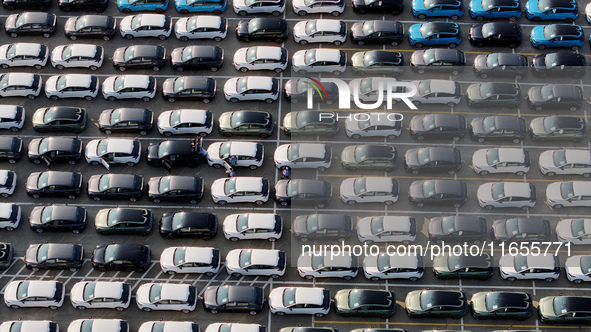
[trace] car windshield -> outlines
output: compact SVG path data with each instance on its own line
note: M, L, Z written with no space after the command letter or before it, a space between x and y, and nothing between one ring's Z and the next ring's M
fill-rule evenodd
M161 298L161 292L162 286L159 284L153 284L150 288L149 297L150 299L150 303L154 303L158 302Z
M97 155L100 156L107 154L107 150L108 142L106 139L100 141L97 146Z
M419 81L418 88L419 94L420 96L424 96L430 93L431 91L430 87L431 83L431 81L429 80Z
M352 290L352 291L349 292L348 299L349 308L354 309L360 307L361 303L361 292Z
M99 184L99 189L100 191L104 191L110 188L109 181L110 183L110 179L108 175L104 175L100 177Z
M250 250L242 250L240 253L239 257L239 261L240 267L247 267L251 265L251 261L252 251Z
M123 89L124 87L124 78L123 76L119 76L115 79L114 84L114 89L115 91L119 91Z
M220 143L219 155L221 159L225 159L229 157L230 156L231 146L231 142L225 142L221 144Z
M435 187L435 181L431 180L429 181L424 181L423 184L423 193L425 197L429 197L433 196L436 192Z
M120 110L116 109L111 114L111 119L110 117L111 124L115 124L120 122L121 120L121 114L122 112Z
M499 305L498 305L500 294L498 293L487 293L485 297L485 304L487 311L491 312L495 311L499 309Z
M17 299L20 300L21 300L27 297L29 284L29 281L23 281L18 285L17 292Z
M580 259L580 266L583 273L588 275L589 274L591 273L591 256L589 255L582 255Z
M311 20L307 22L306 27L306 31L307 35L311 35L315 33L317 30L317 21L315 20Z
M374 29L374 22L372 21L368 21L364 23L363 22L362 31L364 35L368 35L372 34L375 30Z
M389 270L391 267L390 260L390 256L388 255L380 255L379 257L378 255L377 266L378 270L381 272L383 272Z
M132 47L127 47L125 50L124 57L125 61L129 61L133 59L134 57L134 48Z
M49 147L49 139L45 139L41 140L38 150L39 154L43 154L47 152Z
M436 126L435 119L435 115L433 114L428 114L430 115L425 115L423 118L423 126L425 130L429 130L435 128Z
M426 64L430 64L436 61L437 60L436 55L436 50L432 49L428 50L426 50L423 55L423 59Z
M318 216L316 215L308 215L306 219L306 228L307 232L312 233L316 231L319 227Z
M287 191L288 195L290 196L294 196L298 195L299 192L298 187L298 182L296 182L292 180L290 180L289 182L288 180Z
M372 79L370 78L365 78L367 79L362 79L360 83L360 92L363 94L369 94L373 91L374 91L372 87Z
M371 225L371 230L372 234L379 234L383 232L384 231L383 218L384 217L375 217L377 218L372 218L370 223Z
M498 57L499 58L497 53L492 53L494 54L489 54L486 58L488 67L494 68L498 66L499 65L498 61Z
M192 31L199 27L198 22L199 17L198 16L194 16L187 20L186 26L187 30L188 31Z
M287 152L289 161L290 160L295 160L299 158L299 145L297 144L290 144L288 147L288 152Z
M491 188L492 196L494 200L498 200L501 199L506 196L504 190L504 184L500 183L494 183Z
M170 189L170 178L168 177L161 177L159 181L159 188L158 188L160 193L165 193L169 191Z
M185 224L185 220L187 216L188 217L185 213L175 213L172 219L172 229L177 230L183 228Z
M12 44L8 47L6 55L7 59L11 59L15 57L17 48L16 44Z
M15 22L16 27L20 27L25 24L26 20L26 15L20 14L19 14L17 18L16 23Z
M505 224L506 230L506 234L507 232L508 237L513 237L519 234L520 233L518 219L510 219L506 221L506 226Z
M296 289L294 288L285 288L284 292L283 293L283 303L284 307L290 307L295 304Z
M553 132L557 129L556 124L556 119L553 117L546 117L543 119L543 123L545 132L549 133Z
M493 24L483 24L482 26L482 30L481 30L483 38L487 38L489 37L495 33L494 29L495 25ZM488 8L492 8L493 4L491 3ZM488 0L484 0L483 2L487 1ZM483 7L486 9L487 9L487 7Z
M63 76L60 76L58 80L57 79L56 87L58 91L65 89L66 85L67 77L65 75L61 75Z
M247 86L248 78L244 77L237 80L237 85L236 89L238 93L241 93L247 90Z
M216 293L216 300L218 305L221 305L227 303L228 301L229 287L225 286L221 286L217 288Z
M248 48L246 56L246 61L250 63L250 62L254 62L258 58L257 56L257 52L258 48L256 47L252 47Z
M305 62L306 64L310 64L315 62L316 60L316 54L315 50L308 50L306 51L305 52L305 56L304 54Z
M561 166L567 163L566 155L566 151L564 150L555 150L557 151L553 152L553 156L554 164L557 166Z
M85 301L89 301L93 299L94 299L94 293L96 285L96 283L94 282L89 282L84 286L83 293L83 297Z
M48 172L43 172L40 176L38 180L38 188L40 189L44 188L48 186L49 174Z
M236 179L234 178L229 178L231 179L227 179L225 182L224 190L227 195L231 195L235 193L236 191Z
M571 221L571 230L574 237L578 237L579 236L584 235L587 233L585 231L584 220L580 219L576 219Z
M131 25L132 29L134 29L134 30L141 26L141 21L142 15L135 15L132 20Z
M40 246L39 247L37 253L37 262L44 262L48 257L49 246L48 244L44 244Z
M316 271L321 269L324 268L325 264L324 263L324 256L320 256L314 255L312 257L311 268Z
M558 316L562 316L563 314L567 313L568 309L567 308L567 302L565 297L554 297L553 301L554 311Z
M557 26L555 25L548 25L543 29L544 37L545 39L550 40L556 37L559 33L557 30Z
M368 118L359 119L358 122L359 129L363 130L368 127L369 127L371 123L370 118L371 120L371 116L366 117Z
M561 194L563 198L567 199L571 197L575 196L573 182L562 182L560 185Z
M80 30L86 27L86 24L84 16L80 16L82 17L78 17L75 22L76 30Z
M528 269L527 260L527 256L523 255L515 255L514 258L514 267L517 272L520 272L525 270Z
M448 268L451 272L456 271L463 268L462 259L466 256L457 255L451 254L453 255L449 255L447 260Z
M355 194L360 195L366 192L367 191L366 186L366 178L361 177L354 179L354 190Z
M497 128L496 129L495 117L491 116L487 117L485 117L483 121L483 128L486 133L490 133L496 130Z
M553 87L550 85L546 85L542 87L540 92L543 99L544 100L549 101L547 100L551 100L554 98L553 91Z
M181 247L177 248L176 248L173 255L173 260L175 265L178 266L184 264L185 260L185 248Z
M23 321L13 321L11 325L10 326L10 331L8 332L19 332L23 331L22 327L23 323ZM81 332L87 332L83 330L82 330Z
M485 99L490 97L494 95L493 91L492 90L492 86L493 85L489 84L484 83L486 84L481 84L479 89L480 93L480 96Z
M50 206L48 207L43 208L41 218L41 222L42 224L46 224L51 222L53 221L52 217L52 213L53 207Z
M174 81L174 89L175 93L177 93L181 92L184 88L184 78L182 77L178 78L177 77Z
M445 235L446 234L450 234L454 232L455 232L455 219L452 217L447 217L442 219L442 229Z
M550 68L555 67L560 63L559 57L559 53L551 53L547 55L546 56L546 67Z
M434 293L430 291L424 291L420 293L419 298L421 308L426 309L430 308L433 306L433 302L434 298L433 298Z
M242 214L237 217L236 224L237 231L240 232L244 230L248 229L248 215Z
M430 150L427 148L422 148L417 151L417 158L419 163L424 165L430 162Z
M488 149L486 153L486 157L488 165L494 165L498 163L499 163L499 149Z
M118 209L110 209L107 216L107 225L111 227L117 224L119 220L120 212L120 210Z

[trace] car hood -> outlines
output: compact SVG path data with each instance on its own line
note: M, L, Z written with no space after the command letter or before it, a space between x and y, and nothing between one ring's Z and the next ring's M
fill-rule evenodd
M187 32L187 28L186 28L189 18L188 18L184 17L186 18L180 18L176 23L175 28L175 32L178 34L186 33ZM175 3L184 5L186 2L187 1L181 0L176 0Z
M405 157L406 164L409 166L420 166L421 164L419 163L418 156L418 149L411 149L406 152Z
M292 232L298 235L304 235L308 234L308 232L306 226L306 221L305 216L297 216L292 223Z
M217 305L217 301L216 294L217 288L213 287L209 288L209 286L205 291L203 295L203 298L204 304L213 305Z
M410 126L411 130L418 131L423 131L424 129L422 118L421 116L416 116L411 119Z
M542 86L534 86L529 89L528 92L527 96L530 102L535 103L539 103L543 102L541 91Z
M240 269L240 250L231 250L226 256L226 268L231 270L234 269Z
M364 36L363 31L363 23L354 23L351 27L351 34L353 38L359 37L363 37Z
M422 51L414 51L411 57L411 63L415 65L425 65L424 58L423 59L424 52Z
M364 52L355 52L351 58L351 65L355 67L363 67L364 65Z
M99 125L110 125L111 123L110 118L112 109L109 109L104 111L100 114L98 122L99 122Z
M305 50L302 50L295 52L292 58L292 66L297 67L299 67L306 66L304 56L305 58ZM294 6L295 8L295 4L294 2Z
M340 188L340 195L343 197L352 197L356 196L355 192L354 191L354 182L356 178L349 178L342 181Z
M152 195L156 194L160 194L159 189L159 183L160 177L152 177L154 178L150 178L148 182L148 188L149 186L148 194Z
M494 222L492 226L493 231L496 238L503 239L507 238L507 234L506 230L505 223L504 221L500 221L498 222Z
M531 41L534 42L541 42L546 41L546 39L544 35L544 31L545 25L540 25L542 26L537 26L532 29L531 34Z
M475 118L471 121L470 125L474 134L478 134L482 135L486 133L484 131L483 122L484 118L480 117L476 118Z
M472 26L470 30L470 34L473 40L482 40L483 38L482 30L483 24L477 23ZM478 2L480 1L476 1L474 2Z
M438 236L442 236L444 235L442 227L442 219L440 218L433 218L433 219L429 221L428 230L429 234L432 235Z
M150 284L145 284L138 288L138 289L136 293L136 302L141 303L145 304L150 303L149 292L150 294Z
M296 9L304 8L306 7L305 2L305 0L292 0L292 4L295 10Z
M162 86L162 92L165 94L175 94L174 88L174 84L175 80L173 79L169 79L165 80Z
M545 316L554 316L556 315L554 311L553 301L553 297L545 297L541 299L540 300L538 306L539 314Z
M64 30L69 31L73 31L75 30L75 26L77 17L71 17L70 19L69 17L64 26Z
M341 158L342 162L347 163L354 163L356 162L355 157L355 148L353 147L349 147L349 146L344 148L341 154Z
M553 154L555 150L549 150L542 152L539 157L538 164L541 167L549 168L553 168L556 167L554 160Z
M11 14L13 15L9 15L5 22L5 27L8 28L15 28L16 18L17 18L17 14Z
M158 127L162 129L165 128L170 128L170 115L171 115L173 111L163 111L158 118Z
M34 155L39 155L39 147L42 140L41 138L37 139L33 139L29 144L28 147L28 152L29 156Z
M5 300L10 301L16 301L18 300L17 296L18 284L17 282L10 282L6 287L4 291L4 296Z
M335 296L334 301L335 299L335 306L339 308L340 309L348 310L349 309L348 300L349 291L339 291Z
M421 181L416 181L412 183L409 188L409 195L412 197L420 198L424 198L425 197L423 191L423 182Z
M107 209L102 209L96 214L95 219L95 226L97 229L100 228L107 228L108 226L107 222L107 218L109 210Z
M466 95L468 99L473 100L482 100L482 96L480 95L479 86L478 84L472 84L467 88Z
M237 94L237 84L238 78L232 78L228 79L224 85L224 86L223 90L225 94L233 95Z
M26 189L39 189L38 186L38 179L41 173L37 172L39 173L32 173L28 178L26 184Z
M301 21L297 23L296 23L293 29L293 36L297 38L299 37L299 38L303 37L308 36L306 32L306 27L307 21Z
M487 312L485 300L486 294L486 292L481 292L473 295L471 299L471 305L474 311L479 312Z
M85 150L85 156L88 158L98 158L97 151L97 147L100 141L99 139L95 139L97 140L92 140L88 143L87 144Z
M268 302L269 306L275 308L282 308L284 307L283 302L283 288L275 288L270 292Z
M183 62L182 60L182 56L183 48L181 47L182 48L177 48L172 51L171 54L171 61L174 63L179 63ZM178 31L178 27L176 33L180 33L182 31ZM179 26L178 24L177 27ZM184 25L183 28L184 30Z
M8 49L10 46L10 44L7 44L0 46L0 60L2 60L6 61L7 59L7 53Z
M407 310L421 310L420 301L420 295L421 291L413 291L409 293L408 293L405 300L405 305Z
M32 124L35 125L40 125L44 123L44 120L45 112L40 111L36 111L33 115L32 120Z
M486 55L477 55L475 59L474 60L474 67L477 71L478 70L488 69Z
M121 47L123 48L117 48L113 54L113 56L112 61L118 63L125 62L125 57L124 59L125 51L125 47ZM126 1L125 1L126 3L128 2Z
M511 274L516 273L516 270L514 266L514 256L510 254L506 255L502 255L500 259L498 264L501 271L507 274Z
M233 63L236 64L246 64L247 62L247 52L248 48L246 46L245 48L241 48L236 51L233 58Z
M146 157L147 159L156 160L158 159L158 145L156 144L152 144L148 146L146 150Z
M488 167L487 154L487 149L480 149L475 152L472 157L472 163L474 167L475 168L479 168Z
M120 22L120 30L123 31L127 31L132 30L131 27L131 25L134 15L128 15L123 17Z
M225 194L224 187L225 179L221 178L223 179L218 179L214 181L211 187L211 194L217 196L226 196Z
M289 181L278 181L275 187L275 192L277 197L289 197L287 190Z
M45 89L46 93L54 93L58 92L57 87L57 83L59 76L56 75L54 76L49 77L45 83Z
M31 246L26 250L25 259L25 261L30 262L38 263L37 256L37 252L39 248L40 244L39 245Z
M288 158L288 154L289 144L283 144L285 145L281 145L275 150L274 154L274 158L275 162L279 164L283 164L289 162Z
M490 184L483 184L478 187L477 194L477 198L482 201L486 202L490 202L494 200L492 194L492 185Z
M110 77L107 77L103 83L102 88L104 94L111 94L115 93L114 87L114 83L116 79L115 75Z
M88 192L99 192L99 186L100 176L92 176L88 181Z
M29 222L32 224L36 225L40 225L41 223L41 215L43 207L35 207L31 212L29 216Z
M368 218L364 220L363 221L363 222L360 221L357 225L357 230L358 236L364 238L371 237L375 236L372 234L371 225L371 220L372 219Z
M54 48L51 54L51 60L55 62L58 62L63 60L62 58L62 54L63 50L67 47L66 45L62 45Z
M288 129L293 129L292 122L292 112L286 114L283 120L283 126L284 128L290 130Z
M545 134L544 123L543 125L544 118L542 117L538 117L533 119L532 119L530 123L530 129L534 135L536 135Z
M211 161L220 159L220 146L224 143L219 142L215 142L215 143L210 144L207 149L207 155L209 160Z
M448 261L448 256L444 255L438 255L440 256L435 256L433 259L433 269L438 271L441 272L449 272Z
M571 225L571 220L569 219L565 219L567 220L562 220L557 223L556 230L556 235L560 238L567 240L572 239L573 237Z

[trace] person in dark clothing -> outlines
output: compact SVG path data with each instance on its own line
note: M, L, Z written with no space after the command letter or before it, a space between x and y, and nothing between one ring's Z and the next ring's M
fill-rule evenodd
M282 168L282 174L281 179L290 179L290 167L286 166L285 166L283 167Z

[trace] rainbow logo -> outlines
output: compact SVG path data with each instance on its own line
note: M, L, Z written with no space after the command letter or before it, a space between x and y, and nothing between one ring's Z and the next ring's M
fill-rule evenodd
M326 91L322 84L317 80L314 79L310 77L306 77L306 78L314 83L316 84L313 84L308 81L305 81L305 83L309 85L317 91L321 99L323 101L325 96L327 100L328 98L328 96ZM322 93L323 91L324 95L324 97ZM321 93L320 88L322 91L322 92Z

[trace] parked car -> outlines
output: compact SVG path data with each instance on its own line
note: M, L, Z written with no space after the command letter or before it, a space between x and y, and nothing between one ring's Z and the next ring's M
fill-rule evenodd
M224 285L222 286L210 286L206 288L203 294L203 307L205 311L215 314L221 311L226 312L249 312L251 315L255 315L262 310L265 301L264 298L264 292L262 288L249 286L232 286Z
M197 330L198 332L199 325L196 323L188 321L181 321L183 322L175 321L148 321L141 324L137 332L148 332L161 330L165 331L171 328L180 331L193 331Z
M428 17L444 17L449 18L455 21L461 17L464 12L462 2L458 0L453 1L443 0L428 1L422 0L416 0L412 2L412 14L416 17L420 19L424 19Z
M341 156L341 164L344 169L351 171L366 169L376 169L383 170L387 172L391 172L398 167L398 154L396 148L390 145L353 145L345 147L342 151Z
M38 271L42 269L47 270L53 269L62 270L68 269L72 272L78 271L81 267L83 263L83 247L78 244L56 243L45 243L43 244L30 244L26 252L24 260L26 267L33 271Z
M301 75L305 75L307 73L331 73L336 76L339 75L345 71L347 64L347 56L344 51L336 49L328 49L314 48L316 49L300 50L293 54L291 62L293 71Z
M87 144L84 152L87 163L95 166L101 164L110 170L110 165L117 164L125 164L131 167L135 166L139 162L141 155L141 144L138 140L122 138L107 138L103 139L97 139L89 141Z
M107 9L109 1L103 0L82 0L78 1L74 0L58 0L58 5L59 9L66 12L82 10L94 11L100 13Z
M421 141L425 139L435 139L450 138L454 141L457 141L465 136L466 132L466 123L465 119L462 115L452 114L427 114L425 115L416 115L411 119L409 129L411 137Z
M17 14L12 14L8 16L5 22L5 33L14 38L21 36L41 36L48 38L54 34L56 27L57 16L55 14L42 12L24 12Z
M46 64L49 57L48 54L48 50L47 45L35 43L14 43L12 44L5 44L0 46L0 66L5 69L22 66L33 67L36 69L42 69Z
M53 132L64 131L70 131L75 134L79 134L85 129L87 120L87 113L85 109L81 108L61 106L52 106L54 107L40 108L36 110L32 117L32 123L33 127L37 132L44 133L49 131Z
M114 109L107 109L101 112L98 119L99 130L103 133L109 135L113 133L126 132L138 133L143 136L148 134L151 130L153 125L153 112L147 109L139 108L116 108Z
M404 244L408 244L416 239L417 231L416 222L415 218L407 216L370 216L359 219L357 225L357 236L359 241L370 244L376 242L401 242Z
M557 279L560 275L560 264L557 257L552 255L523 255L525 254L514 255L504 254L499 261L499 273L502 278L506 280L513 281L518 279L531 280L543 280L547 282L551 282Z
M501 319L511 319L524 320L530 317L533 311L533 306L531 294L520 292L502 292L498 291L486 292L473 293L470 303L470 307L473 317L484 320L488 318Z
M180 311L186 314L194 311L198 300L195 287L189 284L154 283L144 283L137 288L136 295L136 303L138 308L147 312L154 310L163 310Z
M5 270L9 268L12 264L14 254L14 250L12 245L9 243L0 243L0 270Z
M585 57L578 53L572 52L566 52L559 52L535 55L532 59L533 74L538 77L547 77L548 75L560 77L563 76L568 76L574 78L580 78L586 73L586 62Z
M345 2L342 0L315 0L310 2L303 0L294 0L292 4L294 12L299 15L304 16L308 14L329 14L329 13L333 16L337 16L343 13L345 8Z
M465 54L461 50L449 49L433 48L435 49L421 50L414 51L412 54L410 64L412 70L420 74L427 72L439 72L450 73L453 75L457 75L462 72L466 63L465 58Z
M501 219L493 221L492 230L493 239L500 242L505 241L510 242L533 241L548 241L551 235L551 231L549 221L545 219L535 218L512 218L510 219Z
M225 99L234 103L241 101L264 101L267 103L271 103L279 98L279 83L276 78L261 76L246 76L244 77L234 77L227 80L223 89Z
M61 70L68 68L89 68L94 71L98 70L102 66L104 59L104 51L103 47L90 44L71 44L65 45L56 46L51 53L51 63L54 68Z
M154 177L150 178L147 185L147 191L148 199L155 203L159 203L162 201L171 201L188 200L190 204L195 204L200 201L203 195L203 190L204 186L203 179L199 177L185 176L180 176L168 175L170 176Z
M320 239L324 238L329 239L333 238L344 239L349 238L352 233L352 224L350 215L334 214L317 214L301 215L297 216L293 219L291 231L294 237L302 242L306 242L310 239Z
M511 53L489 53L475 56L473 68L476 74L477 75L482 78L502 76L514 77L514 78L519 80L526 76L529 70L528 58L524 55Z
M373 51L363 51L354 53L351 59L351 67L353 72L360 75L364 75L369 73L386 74L393 76L397 76L403 73L404 69L404 57L401 52L393 51L371 50Z
M284 84L283 89L283 95L286 101L294 104L306 100L308 93L312 93L312 99L314 103L318 102L322 102L330 105L339 100L338 89L335 83L331 82L323 82L324 91L320 92L313 89L309 92L310 85L311 81L307 78L299 78L287 80Z
M246 47L238 49L234 54L233 61L234 68L242 72L247 72L253 70L272 70L279 73L286 69L288 60L287 59L288 53L287 49L275 46L254 46L252 47Z
M405 6L404 1L398 0L391 0L383 1L371 0L367 1L359 0L354 0L352 3L352 7L354 12L360 14L372 13L381 14L386 14L397 15L402 12Z
M5 9L10 10L32 9L37 10L43 11L47 10L50 6L52 2L51 0L28 0L24 1L8 0L3 0L2 5Z
M281 15L285 10L285 0L255 0L251 1L247 0L238 0L233 2L233 9L235 13L241 16L245 16L249 14L271 14L276 17Z
M313 255L311 251L305 251L300 254L297 260L297 269L299 276L306 279L323 278L335 277L336 278L342 278L345 280L350 280L358 275L358 260L356 256L350 254L330 255L327 253L323 255Z
M201 238L206 241L213 239L217 235L218 227L218 220L216 215L211 213L184 211L178 212L164 213L159 222L159 231L161 236L167 239L180 238Z
M447 216L443 217L434 217L428 220L428 236L430 240L439 243L444 241L447 242L472 242L475 244L479 244L487 239L488 233L486 219L482 217L470 216Z
M155 96L157 88L156 87L156 80L153 76L145 75L122 75L118 76L110 76L105 79L102 86L102 90L104 98L110 101L115 101L121 99L141 99L144 101L149 101Z
M165 80L162 87L162 95L164 99L172 103L177 100L184 101L184 100L191 101L193 100L208 103L215 98L217 90L217 85L215 80L211 78L205 78L197 76L180 76L182 77L170 78Z
M186 17L178 19L175 24L175 34L176 38L186 42L186 41L194 39L212 39L217 42L222 41L227 35L228 23L226 19L222 17L203 15L198 15L196 16ZM191 2L196 5L191 8L199 8L201 4L206 4L206 2L198 1ZM226 4L225 0L216 1L208 2L214 5L219 4ZM178 0L175 2L179 2L183 0Z
M523 149L519 148L500 147L500 148L481 149L474 152L472 159L472 168L478 175L487 175L491 173L513 173L519 176L522 176L529 171L531 165L529 152Z
M26 308L30 307L47 308L55 310L62 306L65 296L65 291L64 284L58 281L44 280L15 280L9 282L6 286L4 292L4 301L7 306L13 309Z
M49 77L46 82L44 88L46 96L54 101L67 98L83 98L89 101L95 98L98 93L99 81L97 77L93 75L79 74L68 74L64 75L57 75Z
M145 245L133 244L114 244L98 245L94 250L91 258L91 262L94 269L99 271L116 270L128 271L132 270L136 272L145 272L151 264L151 248Z
M456 208L461 207L468 199L467 187L466 182L454 180L422 180L412 182L409 189L409 199L412 204L419 207L422 207L426 205L450 205Z
M402 128L402 119L395 116L386 116L385 113L369 112L367 113L357 113L345 120L345 128L347 136L355 139L359 139L362 137L385 137L390 140L392 140L400 136Z
M20 223L22 211L20 206L16 204L10 203L0 203L0 228L8 231L12 231L18 227ZM32 210L34 210L40 207L36 207ZM2 268L1 266L2 264L0 262L0 269ZM0 256L2 254L0 251ZM6 253L4 251L4 256Z
M514 23L500 22L490 22L485 24L480 23L474 24L471 28L469 34L469 39L471 44L476 47L493 46L508 46L513 49L522 44L522 31L520 25Z
M153 0L149 1L139 0L118 0L117 3L118 9L122 12L126 14L137 11L146 11L155 12L161 14L168 8L169 2L168 0Z
M332 196L332 188L330 183L322 180L300 179L286 179L277 181L273 190L274 200L282 206L295 205L314 205L320 208L324 207L330 203Z
M270 191L268 179L259 177L232 177L230 178L222 178L214 181L211 188L211 193L214 203L222 205L229 203L256 203L257 205L261 205L268 200Z
M521 94L519 86L514 83L506 83L488 82L486 83L478 83L468 86L466 93L466 97L469 106L477 108L486 107L501 107L516 108L521 102Z
M589 270L591 267L591 255L574 255L567 258L564 264L565 269L565 273L568 280L576 284L580 284L584 281L591 281L591 270Z
M532 46L540 50L543 50L547 48L557 48L562 47L571 48L571 50L576 51L580 49L585 44L585 36L582 27L574 24L550 24L548 25L541 25L537 26L532 29L530 38Z
M352 205L358 203L382 203L386 205L391 205L397 201L399 196L398 182L395 178L381 177L359 177L355 178L347 178L341 182L340 189L340 197L343 202Z
M201 273L210 278L220 271L221 265L221 255L219 250L211 247L167 247L162 252L160 258L160 265L162 272L171 275L178 273Z
M296 137L300 135L319 135L334 136L339 130L339 122L333 117L319 115L323 114L327 115L328 112L325 112L313 110L304 110L287 113L283 119L282 129L286 135ZM335 113L328 113L332 115Z
M95 229L100 235L123 234L146 236L151 232L153 223L153 215L150 209L128 208L107 208L98 211L95 216Z
M214 72L218 71L222 66L224 61L224 53L223 49L217 46L195 45L188 46L176 48L171 52L170 60L172 68L180 72L191 69L208 69Z
M549 109L564 109L568 108L571 111L575 111L581 107L584 101L583 90L578 86L563 84L548 84L543 86L536 86L529 88L527 96L527 100L529 107L537 111Z
M239 21L236 27L236 36L238 40L242 42L259 41L274 41L279 44L284 42L288 38L289 32L288 22L283 19L275 18L254 18L252 19L243 19Z
M338 46L345 42L347 37L347 30L346 23L340 20L326 19L319 19L315 20L298 21L294 26L293 31L294 42L304 45L310 43L320 43L324 42L328 43L332 43L336 46Z
M238 110L238 111L223 112L218 119L218 131L222 136L231 137L238 135L258 136L261 138L268 138L274 132L275 124L272 113L261 111Z
M525 6L525 14L528 19L534 22L538 22L542 20L563 20L567 23L572 23L578 18L579 9L576 1L572 0L551 1L545 0L528 0Z
M469 4L469 12L471 17L479 21L483 21L485 19L495 19L499 18L504 19L509 19L510 22L514 22L521 16L522 12L519 0L471 0Z
M433 272L436 278L444 280L453 279L470 279L487 280L493 276L494 272L493 263L494 263L489 254L486 253L473 256L469 254L456 255L452 253L438 256L433 259Z
M270 249L234 249L229 251L226 257L226 270L229 275L239 278L243 276L265 276L275 278L283 276L286 271L286 252L280 250Z
M26 184L26 191L28 195L34 198L38 198L42 196L47 196L54 197L65 196L71 199L76 198L80 193L82 189L82 175L79 173L60 171L46 171L44 172L34 172L29 175ZM10 175L11 173L3 177L0 171L0 183L2 178L13 180L16 185L16 174Z
M195 139L184 139L182 140L167 140L155 143L150 143L145 153L148 165L155 167L163 167L170 171L173 167L180 166L186 166L194 169L200 162L200 157L199 153L202 149L201 140Z
M185 134L205 136L211 133L213 129L213 114L209 111L197 109L179 109L175 110L168 110L163 112L159 115L157 124L159 133L167 136L171 136L174 134Z
M548 185L546 191L546 204L552 208L557 209L565 207L587 207L591 206L591 202L588 184L588 181L565 181L563 182L553 182Z
M468 306L466 296L463 291L439 290L416 290L408 293L405 300L406 310L409 317L416 318L430 317L437 318L460 318L466 314L468 310Z
M215 142L209 145L207 149L207 161L209 165L215 168L222 168L224 164L224 161L232 156L236 157L236 167L247 167L254 170L262 166L264 157L264 146L259 143L230 140L223 142Z
M90 309L114 309L121 311L128 308L131 301L131 288L129 284L123 282L113 281L98 281L94 282L82 281L74 284L70 292L70 299L73 307L81 310Z
M357 316L377 316L381 318L388 318L394 315L397 306L395 293L388 290L360 289L340 289L335 295L334 305L336 314L342 317Z
M529 130L530 137L537 142L544 142L548 140L571 140L574 142L578 142L585 138L586 134L586 121L580 117L558 116L549 116L545 117L539 117L531 120Z
M241 214L232 214L227 216L223 222L223 232L225 238L234 242L239 240L264 239L273 242L282 237L283 227L282 217L278 214L266 213L243 213Z
M541 322L545 324L552 324L556 323L561 324L567 324L588 325L591 321L589 317L591 314L588 308L591 304L591 297L587 296L548 296L539 300L538 310L538 314Z
M581 175L584 177L591 177L591 154L588 150L568 149L559 149L557 150L546 150L541 153L538 162L539 168L542 174L549 176L554 176L558 174L565 174Z
M26 97L29 99L35 99L40 94L42 85L42 80L40 76L36 74L26 73L17 73L13 72L0 75L0 97Z
M132 45L130 46L117 48L114 52L112 59L114 68L124 72L128 69L151 69L155 71L158 71L164 67L166 58L166 50L163 46L143 45Z
M360 46L367 44L389 44L393 46L398 46L404 39L404 28L401 23L393 20L371 20L362 22L354 23L351 27L350 37L352 42Z
M110 16L102 15L83 15L80 16L68 18L64 26L64 30L65 36L71 40L76 40L79 38L101 38L107 41L113 37L116 31L116 19Z
M279 316L287 314L311 314L317 317L322 317L330 312L331 302L330 292L328 289L312 287L277 287L270 291L268 301L270 312Z
M161 14L137 14L135 15L130 15L126 16L120 21L119 28L122 38L131 39L141 37L156 37L163 41L168 37L169 37L172 31L172 17Z
M0 330L4 330L16 332L23 332L46 331L58 331L59 327L58 323L54 321L42 320L19 320L17 321L6 321L0 324Z
M35 206L29 215L29 224L31 229L39 233L42 233L46 231L71 231L75 234L77 234L85 228L87 220L87 213L85 208L73 206L61 205L47 205L45 206ZM20 209L16 211L13 210L12 214L17 212L20 219Z
M407 150L404 159L404 167L406 171L415 174L427 172L446 172L449 174L454 174L460 170L462 163L460 150L455 148L435 147L424 147L426 148L411 149Z
M227 6L227 1L225 0L204 1L196 0L175 0L175 7L177 11L182 14L187 14L190 12L195 12L212 13L216 15L220 15L223 11L224 12Z
M472 139L480 143L490 140L512 140L513 143L518 143L525 139L527 131L525 121L523 118L515 116L488 116L484 117L477 117L472 120L469 127L469 132Z
M17 137L5 136L0 136L0 161L7 161L12 164L16 163L20 158L22 154L23 150L23 144L22 139Z
M143 194L144 189L143 178L141 175L129 174L101 174L93 175L89 178L87 186L87 193L89 198L98 201L102 199L128 199L133 202L137 201Z
M10 105L4 104L0 106L0 129L8 129L14 132L16 132L23 127L25 118L25 110L22 106L14 105Z
M424 46L445 46L453 48L460 44L462 40L460 31L460 27L457 23L449 22L427 22L429 23L415 24L410 27L408 31L408 38L411 45L421 49Z
M536 200L536 191L534 185L524 182L490 182L479 185L477 192L477 196L480 207L490 210L494 208L507 208L516 207L526 211L535 206Z
M423 256L411 254L409 255L381 255L368 255L364 258L363 267L364 276L368 279L374 281L378 281L384 279L407 279L410 281L416 281L424 276L424 271Z

